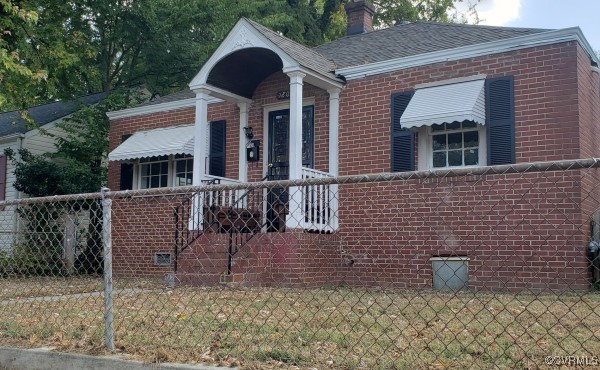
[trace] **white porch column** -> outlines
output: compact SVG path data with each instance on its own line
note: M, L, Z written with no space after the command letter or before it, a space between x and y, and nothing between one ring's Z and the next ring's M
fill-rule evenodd
M329 165L328 167L330 175L337 176L339 175L339 96L341 89L328 89L329 97ZM337 184L333 184L329 186L329 204L331 211L330 225L333 230L338 230L339 218L338 214L339 208L339 188Z
M196 90L196 104L195 117L194 140L193 176L193 186L201 186L201 181L206 173L206 163L207 143L206 136L208 125L208 118L207 113L209 96L206 90Z
M237 104L239 108L240 112L239 146L239 180L244 182L248 181L247 169L246 144L247 138L246 140L244 128L248 126L248 111L249 103L241 102Z
M206 164L207 142L206 137L208 122L208 118L207 114L209 94L205 90L196 90L196 105L195 116L194 139L193 177L193 186L200 186L206 172ZM195 194L192 200L192 207L190 210L190 218L188 224L189 230L197 230L202 228L204 223L204 215L203 211L204 197L204 193Z
M340 89L328 89L329 97L329 147L329 161L328 172L336 177L339 172L339 142L338 138L339 134L339 99Z
M302 118L303 96L303 78L307 75L297 71L287 73L290 78L290 119L289 142L289 180L302 179ZM303 196L301 187L294 187L289 189L289 213L286 218L286 227L291 228L299 228L301 220L303 219L302 212L302 202Z
M302 115L303 93L303 79L306 75L300 72L291 72L287 74L290 78L290 120L289 143L289 179L301 179L302 157Z

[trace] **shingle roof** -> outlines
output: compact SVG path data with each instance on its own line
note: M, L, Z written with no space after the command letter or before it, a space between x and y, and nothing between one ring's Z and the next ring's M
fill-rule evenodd
M528 35L548 31L548 29L520 28L501 27L420 21L402 24L392 27L367 33L343 37L327 44L321 45L311 49L287 38L253 21L246 19L258 31L300 63L301 65L329 78L335 78L333 73L336 69L377 62L431 52ZM194 94L191 90L187 89L139 105L146 106L194 98Z
M522 36L547 31L547 29L518 28L500 27L418 21L411 23L406 23L380 30L367 33L343 37L327 44L316 46L313 50L333 60L337 68L343 68L432 52Z
M320 74L329 79L336 79L334 74L335 66L331 59L316 51L300 44L281 35L249 19L245 19L259 32L293 58L302 66Z
M66 102L60 101L50 103L31 107L27 109L28 113L39 127L66 116L78 110L81 104L91 105L97 103L106 97L106 93L97 93L84 96L74 100ZM0 137L14 134L23 133L29 131L24 120L18 111L8 111L10 112L0 113Z
M195 93L189 89L184 90L167 95L145 102L142 104L138 105L139 107L159 104L176 101L187 100L185 99L195 98Z

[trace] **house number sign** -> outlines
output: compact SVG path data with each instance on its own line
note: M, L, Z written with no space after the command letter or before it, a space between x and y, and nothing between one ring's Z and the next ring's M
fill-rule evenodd
M277 100L286 100L290 98L290 91L278 91L276 95Z

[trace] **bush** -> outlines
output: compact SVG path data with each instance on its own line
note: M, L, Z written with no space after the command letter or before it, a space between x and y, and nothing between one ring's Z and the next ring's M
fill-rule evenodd
M65 275L63 264L59 254L55 253L44 253L38 248L34 248L28 245L18 244L13 247L13 254L4 253L0 254L0 276L6 277L9 276L50 276Z

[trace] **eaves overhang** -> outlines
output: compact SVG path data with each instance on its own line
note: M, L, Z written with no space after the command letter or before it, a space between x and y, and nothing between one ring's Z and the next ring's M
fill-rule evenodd
M333 71L333 63L315 52L309 49L246 19L242 18L235 25L225 39L189 84L190 89L194 91L214 87L224 90L228 90L237 95L250 99L254 88L268 75L277 71L301 71L307 75L306 81L324 89L343 86L343 81L337 78ZM304 57L303 51L307 53L313 53L317 61ZM236 91L235 84L245 85Z
M581 45L590 58L592 65L599 65L600 60L578 26L569 28L559 29L506 39L443 50L367 64L337 69L335 74L340 74L348 80L352 80L389 72L436 63L452 61L481 56L564 42L575 41Z
M108 112L106 114L110 120L118 119L143 115L161 112L164 112L187 108L195 107L196 101L193 99L186 99L156 104L130 108L116 111ZM211 104L219 103L224 101L215 97L210 99L208 103Z

